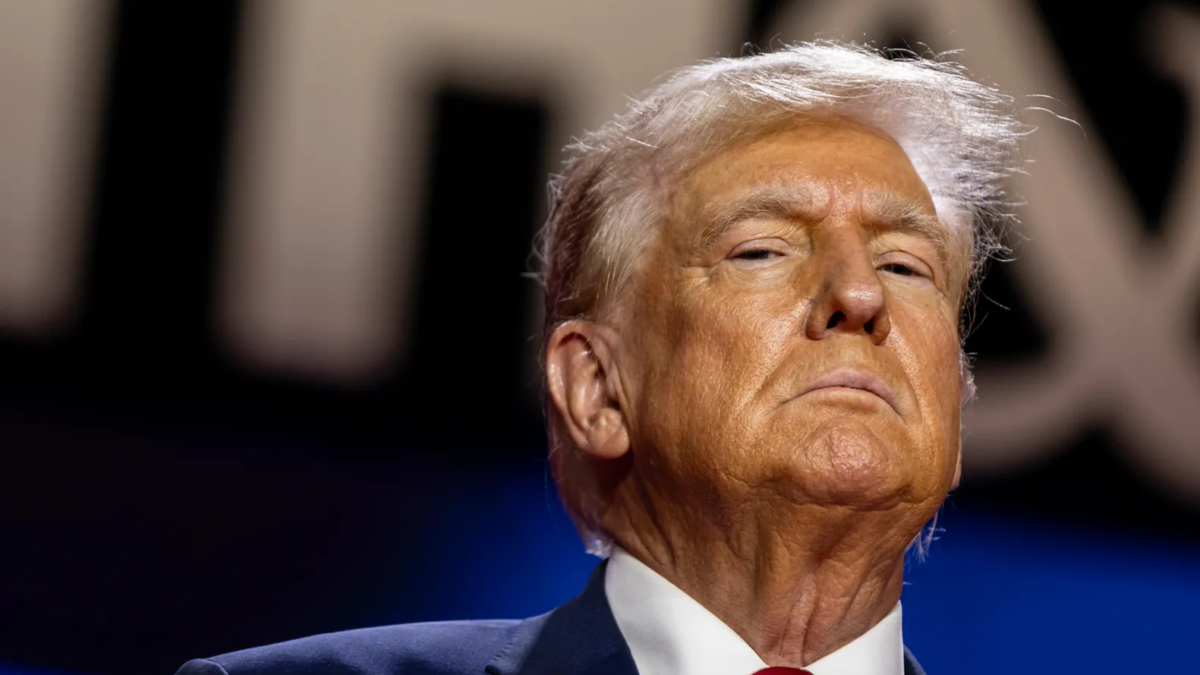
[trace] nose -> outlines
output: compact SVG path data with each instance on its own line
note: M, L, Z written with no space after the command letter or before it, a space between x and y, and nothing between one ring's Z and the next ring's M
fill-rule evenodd
M860 233L845 232L828 238L823 242L816 242L820 248L814 261L820 266L818 290L805 326L808 337L815 340L823 339L833 333L862 334L869 336L874 344L882 344L890 332L887 297L864 240Z

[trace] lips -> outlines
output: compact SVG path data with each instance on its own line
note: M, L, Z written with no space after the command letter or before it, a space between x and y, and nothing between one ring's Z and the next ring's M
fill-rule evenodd
M895 410L895 393L889 385L879 376L868 371L849 368L838 368L819 377L807 386L801 395L828 388L846 388L862 390L874 394L886 402Z

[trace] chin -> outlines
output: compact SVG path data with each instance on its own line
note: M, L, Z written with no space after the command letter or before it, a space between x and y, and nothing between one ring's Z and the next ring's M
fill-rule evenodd
M791 471L799 473L794 478L808 502L849 507L866 510L886 509L911 500L913 491L911 461L912 457L898 451L902 444L885 442L887 436L876 431L868 424L860 421L839 419L825 423L806 436L805 441L794 451L800 454Z

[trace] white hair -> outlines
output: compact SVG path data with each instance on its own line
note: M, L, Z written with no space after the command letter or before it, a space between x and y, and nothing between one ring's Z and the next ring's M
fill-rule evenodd
M910 52L890 53L859 45L820 41L740 58L713 59L673 71L613 120L569 144L563 173L551 181L552 211L539 236L546 305L545 338L562 322L575 318L597 318L613 309L635 266L636 256L664 218L665 188L690 168L737 142L810 118L845 117L888 134L900 145L931 193L939 218L963 245L965 268L964 307L976 285L984 262L1001 247L997 226L1013 218L1014 201L1005 193L1004 181L1018 170L1017 154L1021 140L1031 130L1017 120L1011 97L971 79L963 67L940 56L922 59ZM591 552L604 555L610 543L599 522L605 505L601 483L588 459L564 441L556 408L548 403L551 458L560 492ZM962 361L965 403L974 391L965 354Z

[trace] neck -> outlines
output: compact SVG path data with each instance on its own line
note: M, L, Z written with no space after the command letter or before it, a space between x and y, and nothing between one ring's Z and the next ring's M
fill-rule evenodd
M900 599L905 549L924 520L915 521L917 508L865 513L844 507L777 505L759 510L743 508L708 522L676 518L660 506L652 511L612 510L608 530L622 547L699 602L741 636L764 661L773 666L804 667L852 641L884 618ZM666 523L687 523L682 527L662 527Z

